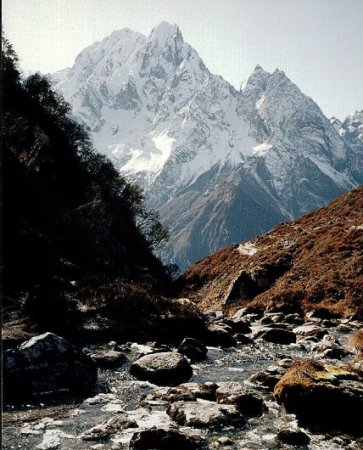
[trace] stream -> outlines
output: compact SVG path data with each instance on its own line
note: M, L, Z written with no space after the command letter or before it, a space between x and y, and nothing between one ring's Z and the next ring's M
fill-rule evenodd
M3 450L18 449L37 449L41 450L58 449L99 449L106 450L127 449L132 436L137 429L127 429L114 435L107 441L86 441L79 438L83 432L123 411L127 412L128 416L136 421L139 429L147 429L153 426L167 425L173 422L166 413L168 402L161 400L139 401L143 397L160 388L150 383L134 379L129 373L131 362L141 355L152 351L147 345L131 344L126 354L129 361L118 369L99 369L98 382L98 393L88 399L38 403L19 406L5 405L5 411L3 415ZM276 374L280 377L291 359L305 359L314 356L311 342L282 345L256 341L256 345L240 345L227 349L208 347L208 356L206 360L193 364L193 377L190 381L201 383L210 382L235 381L242 382L250 389L262 396L269 410L261 416L248 419L247 424L240 429L226 427L221 431L199 430L186 427L178 427L182 431L199 434L207 439L209 448L236 449L278 449L292 447L280 443L276 438L277 432L282 428L294 429L298 426L294 415L286 413L282 407L276 403L271 390L250 380L257 372L264 371L271 375ZM330 449L328 450L363 449L363 440L340 434L335 436L318 434L303 429L309 436L311 440L309 445L297 448L316 450ZM347 334L336 332L336 328L328 330L330 334L339 340L343 347L347 345Z

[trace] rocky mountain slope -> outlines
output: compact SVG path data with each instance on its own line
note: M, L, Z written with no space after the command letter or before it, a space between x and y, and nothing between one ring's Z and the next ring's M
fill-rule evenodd
M146 192L147 205L160 210L162 219L171 231L171 240L162 255L165 260L175 262L183 268L218 248L267 231L273 224L294 218L323 205L361 182L362 153L359 141L360 132L350 131L358 121L352 117L352 126L345 122L340 126L349 129L344 135L325 117L319 107L279 70L269 74L258 66L239 91L222 78L210 73L194 49L185 42L178 27L162 22L147 37L127 29L120 30L87 48L78 55L72 68L54 74L52 78L55 85L72 105L74 115L89 127L96 148L110 157L117 168L131 179L140 183Z
M293 222L280 224L266 234L246 242L225 248L206 258L193 266L178 280L181 294L195 301L203 310L214 309L234 310L246 306L251 306L295 312L302 308L305 312L311 309L325 308L343 315L348 315L362 309L363 287L363 245L363 188L361 187L340 197L328 205Z

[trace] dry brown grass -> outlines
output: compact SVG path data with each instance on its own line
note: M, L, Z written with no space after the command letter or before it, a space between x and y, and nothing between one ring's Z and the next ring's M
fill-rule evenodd
M243 306L279 307L292 302L306 311L318 308L325 308L346 317L363 307L363 186L340 197L327 206L309 214L291 223L283 223L275 227L268 233L251 241L258 251L253 255L242 255L238 250L238 245L227 247L207 257L187 270L178 281L180 294L197 302L204 309L219 309L223 307L232 312ZM280 257L290 258L292 266L265 290L252 298L236 301L228 307L223 303L232 283L242 271L250 272L259 267L270 269Z
M363 355L363 329L361 328L351 336L350 341L353 346L362 357Z

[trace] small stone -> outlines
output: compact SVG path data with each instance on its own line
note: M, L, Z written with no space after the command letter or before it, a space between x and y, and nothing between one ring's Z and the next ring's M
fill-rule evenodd
M181 388L185 388L190 392L197 398L213 401L215 400L215 396L217 388L218 388L217 384L216 384L212 382L200 383L191 382L187 383L184 383L179 386Z
M101 351L94 353L90 355L92 359L96 362L97 366L101 368L116 368L121 366L127 362L127 357L121 352L113 350L109 350L105 351Z
M278 382L280 378L280 377L274 374L270 373L266 371L261 371L249 377L249 381L257 386L273 391L273 390L275 386Z
M137 432L133 435L130 444L130 450L147 450L151 449L158 450L196 450L206 448L206 443L204 439L199 436L180 432L177 428L162 428L154 427L150 429Z
M107 440L114 434L124 429L131 428L137 428L138 426L136 422L128 417L126 413L120 413L107 421L97 425L89 430L88 430L81 435L81 439L89 441L96 440Z
M277 439L281 442L288 445L293 445L304 446L309 444L310 443L310 439L308 435L300 430L294 430L284 429L286 430L281 430L278 432Z
M208 351L206 346L200 341L194 338L186 337L178 347L178 352L186 356L193 362L199 361L205 359Z

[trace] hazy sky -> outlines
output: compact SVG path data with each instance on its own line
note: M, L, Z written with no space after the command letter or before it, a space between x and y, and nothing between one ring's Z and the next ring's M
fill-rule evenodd
M109 35L112 31L126 27L148 34L154 26L163 20L178 24L185 40L194 47L212 72L221 75L236 87L252 72L257 63L270 72L278 67L308 95L316 101L328 117L334 115L342 119L350 112L363 108L363 0L102 0L3 0L3 17L4 31L20 57L22 70L26 73L30 71L52 72L72 65L77 54L85 47Z

